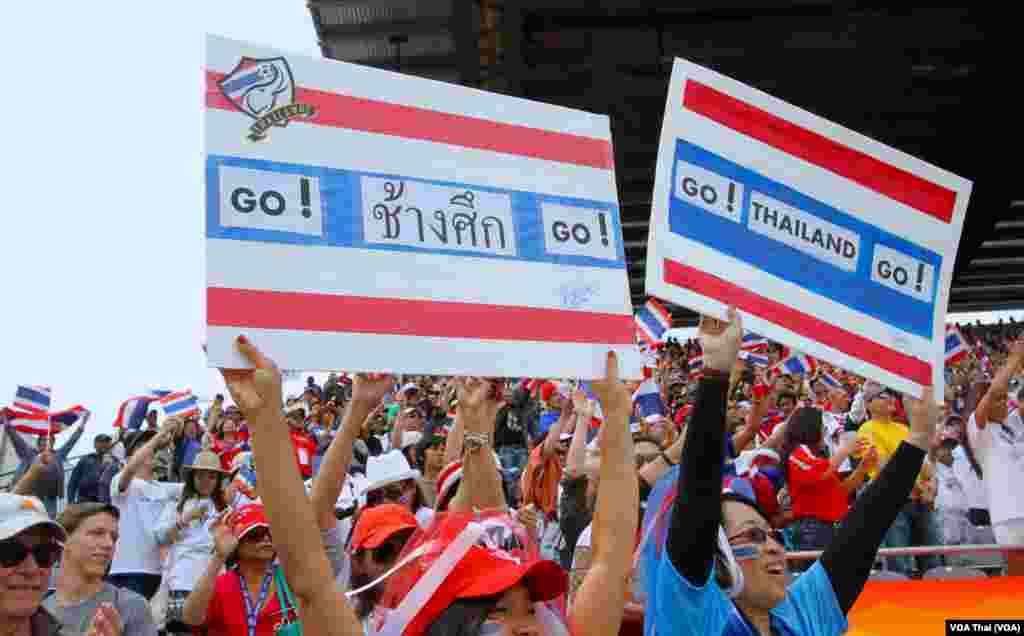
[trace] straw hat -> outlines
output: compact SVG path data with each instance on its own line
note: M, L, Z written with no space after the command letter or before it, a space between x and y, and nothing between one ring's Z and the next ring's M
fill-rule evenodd
M217 454L211 451L204 450L196 454L191 464L183 467L187 470L206 470L226 474L229 472L224 470Z

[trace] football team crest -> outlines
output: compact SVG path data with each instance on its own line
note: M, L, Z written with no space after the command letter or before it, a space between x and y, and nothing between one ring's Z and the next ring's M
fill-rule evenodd
M312 117L316 110L310 105L295 102L295 83L289 66L284 57L258 59L243 57L235 68L217 83L221 92L235 107L255 120L251 126L248 138L252 141L259 141L266 138L268 129L272 126L284 127L291 119L299 117Z

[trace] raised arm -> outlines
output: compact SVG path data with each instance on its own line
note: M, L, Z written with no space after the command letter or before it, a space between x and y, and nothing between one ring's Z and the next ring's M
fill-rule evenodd
M768 400L763 396L754 398L744 428L737 432L733 436L733 445L737 453L747 448L750 443L754 440L759 429L768 405Z
M932 427L937 415L931 387L926 387L922 400L911 403L911 433L899 446L879 475L858 499L838 530L820 560L830 580L841 610L847 614L862 591L871 570L879 545L902 507L906 502L920 470L928 448Z
M599 472L599 486L592 527L592 547L590 568L575 595L568 615L573 633L611 636L618 634L623 614L631 569L635 534L638 526L639 495L632 440L629 431L629 417L632 405L630 391L618 378L618 361L614 353L608 353L606 379L593 383L593 388L601 403L605 418L601 440L601 462Z
M504 510L507 506L502 485L502 481L492 449L498 402L492 398L492 382L481 378L464 378L461 383L459 394L459 410L462 415L465 429L463 437L463 478L459 481L458 489L449 506L451 512L471 512L475 510L497 509Z
M126 493L137 472L145 462L147 458L151 456L160 448L171 441L178 427L179 421L175 418L168 418L162 426L158 434L148 441L144 446L133 453L122 470L118 483L119 494Z
M182 610L182 620L187 624L195 626L201 626L206 622L208 609L214 594L216 581L224 567L226 561L237 547L238 541L231 531L230 514L226 513L215 522L211 529L214 536L214 549L206 569L196 582L194 587L187 597Z
M698 388L697 397L687 434L679 473L678 494L674 502L666 546L666 551L677 571L695 586L703 586L710 576L721 517L722 464L725 446L725 424L729 373L738 353L742 336L742 325L734 308L729 309L729 325L707 317L702 317L699 334L704 353L705 371Z
M988 423L992 407L998 399L1005 400L1010 379L1019 372L1024 362L1024 337L1014 342L1006 362L996 375L984 396L980 401L975 411L975 422L979 429L983 429Z
M12 444L20 461L31 461L39 452L26 442L20 434L10 425L6 415L0 413L0 424L3 428L5 433Z
M335 506L344 485L352 458L354 444L366 419L383 398L384 394L393 387L394 379L389 375L359 374L354 378L353 396L343 417L340 432L334 437L321 464L319 472L313 483L312 494L312 501L319 528L324 531L336 525Z
M56 458L59 464L63 465L69 455L82 436L84 432L91 415L91 411L85 411L81 416L78 428L64 444L56 452Z
M254 368L245 370L221 370L232 396L249 421L254 460L260 471L260 492L280 562L292 591L297 598L305 636L354 636L363 632L352 608L335 586L327 557L322 547L321 536L312 506L307 498L298 466L295 461L287 425L283 417L281 374L276 365L241 335L236 342L238 350Z
M683 434L678 436L674 443L659 456L657 460L646 463L640 470L639 477L644 480L647 484L653 488L661 478L674 466L680 463L687 435Z
M574 414L574 408L571 400L566 400L558 420L550 428L544 442L542 452L542 457L547 458L555 454L559 445L560 439L563 432L570 423Z
M54 460L52 451L45 449L38 456L25 473L14 486L11 491L15 495L29 495L33 494L34 487L38 479L43 475Z
M457 407L452 429L447 437L445 450L444 465L446 466L461 459L463 451L463 439L465 428L461 400Z
M578 390L573 394L575 426L566 459L565 474L574 477L580 475L584 466L587 437L591 415L591 411L585 392Z

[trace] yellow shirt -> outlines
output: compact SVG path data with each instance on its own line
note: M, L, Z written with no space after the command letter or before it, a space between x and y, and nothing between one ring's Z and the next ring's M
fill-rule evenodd
M865 440L878 451L878 461L875 466L869 469L868 474L871 479L876 479L882 466L889 461L901 442L905 440L909 434L909 427L899 422L891 420L885 421L872 419L863 424L858 431L858 437ZM930 480L931 476L929 465L925 462L918 477L918 483Z

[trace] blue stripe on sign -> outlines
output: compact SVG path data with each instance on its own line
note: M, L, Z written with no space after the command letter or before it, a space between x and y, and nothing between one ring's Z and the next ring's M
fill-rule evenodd
M404 176L339 170L320 167L211 155L207 159L206 173L207 195L207 238L301 245L316 245L388 251L438 254L465 257L552 263L562 265L599 267L610 269L627 269L618 208L616 203L493 188L461 183L410 178ZM361 177L385 178L510 195L517 255L498 254L396 244L366 243L363 232ZM221 226L219 205L220 197L219 168L226 166L319 178L321 204L323 211L323 237L273 230ZM545 250L541 207L543 203L596 209L607 213L609 237L617 246L617 256L615 260L582 256L551 254Z
M941 255L896 236L691 143L678 139L672 173L673 193L676 180L676 162L682 160L743 184L742 219L740 224L708 212L669 194L669 223L671 231L843 305L874 317L892 326L927 339L932 339L933 310L942 260ZM845 271L780 242L752 231L748 227L751 194L753 190L828 222L858 234L860 241L856 272ZM871 281L872 255L877 245L883 245L934 266L936 280L931 301L926 303Z

